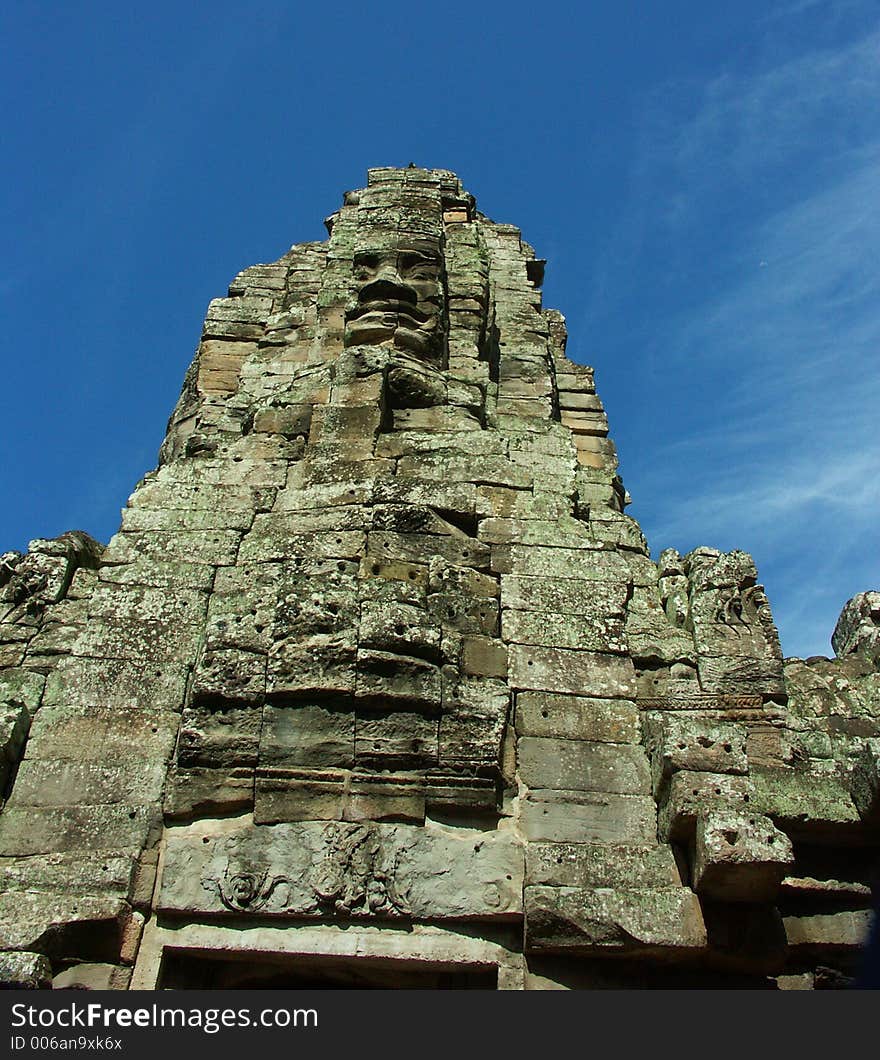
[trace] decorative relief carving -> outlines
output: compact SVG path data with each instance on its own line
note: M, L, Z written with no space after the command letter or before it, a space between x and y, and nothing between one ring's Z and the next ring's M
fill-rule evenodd
M703 710L758 709L764 706L762 695L741 694L682 693L655 697L640 697L635 700L639 708L645 710L659 710L680 711Z
M443 280L443 262L438 241L429 240L419 247L400 244L382 245L360 250L355 254L354 271L357 294L346 312L344 342L346 346L379 344L388 342L425 360L439 362L442 355L445 295Z
M227 909L238 912L257 912L265 907L280 884L290 884L290 879L284 875L269 876L269 871L255 872L231 871L228 863L226 870L221 877L206 877L202 879L202 887L215 893Z
M222 875L202 876L202 887L216 896L225 908L234 912L259 912L271 905L271 912L303 912L336 913L347 916L408 916L412 913L405 887L398 884L400 851L385 848L379 831L369 825L350 823L333 823L325 829L321 848L312 854L301 879L296 880L282 873L274 874L270 868L240 868L235 854L230 855Z
M377 830L361 824L339 824L327 829L323 853L311 881L312 889L320 904L342 914L365 913L407 916L411 914L410 906L397 884L399 854L395 851L385 851Z

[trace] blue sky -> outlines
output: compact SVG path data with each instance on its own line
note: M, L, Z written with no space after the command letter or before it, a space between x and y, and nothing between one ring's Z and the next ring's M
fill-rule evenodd
M829 637L843 602L859 590L880 588L880 434L876 426L880 399L880 10L863 2L706 2L480 3L470 8L400 3L173 4L158 0L150 5L6 2L0 17L4 109L3 166L2 383L0 387L0 551L77 527L107 541L137 480L152 467L208 304L245 265L277 258L294 242L324 238L323 220L372 165L415 163L455 169L492 219L518 224L548 265L544 302L567 315L572 358L595 366L633 506L656 555L665 547L739 547L754 554L788 654L830 654Z

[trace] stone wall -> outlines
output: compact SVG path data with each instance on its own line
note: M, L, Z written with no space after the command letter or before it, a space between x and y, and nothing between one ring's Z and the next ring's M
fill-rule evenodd
M769 606L750 556L701 548L683 557L669 549L654 562L628 504L592 371L566 358L564 318L541 305L543 266L516 228L488 220L451 172L378 168L327 222L329 241L295 246L278 262L246 269L211 307L160 455L160 464L131 494L120 531L105 548L76 532L0 558L0 715L6 800L0 819L2 973L13 984L114 987L233 982L191 970L193 950L331 980L406 985L419 973L508 989L625 986L819 987L848 981L867 930L878 842L880 723L878 594L864 594L848 604L834 637L836 660L783 660Z

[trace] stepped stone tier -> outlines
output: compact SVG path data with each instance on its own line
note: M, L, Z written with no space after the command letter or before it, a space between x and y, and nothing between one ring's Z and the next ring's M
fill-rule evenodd
M544 265L514 226L489 221L450 171L378 168L327 222L329 241L296 245L277 262L245 269L210 310L155 470L137 486L107 547L76 531L0 557L0 716L5 804L0 815L0 973L12 985L101 988L292 986L476 987L506 989L741 986L797 989L845 984L854 974L871 915L871 881L880 843L880 593L865 593L848 602L834 635L835 659L784 660L768 603L749 555L704 548L652 558L628 503L591 369L566 358L564 317L540 304Z

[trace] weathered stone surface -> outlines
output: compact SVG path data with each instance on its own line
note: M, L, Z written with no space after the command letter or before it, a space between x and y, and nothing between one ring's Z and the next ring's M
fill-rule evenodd
M30 715L34 714L41 701L46 679L43 675L26 669L10 668L0 670L0 701L6 708L13 708L24 707Z
M646 951L663 956L685 955L706 946L706 934L698 900L694 894L685 888L659 890L611 888L526 887L527 950L537 952L574 952L585 953L613 951L618 954L632 954Z
M710 987L801 974L811 986L828 985L825 956L851 953L878 836L880 705L877 592L860 594L846 605L833 638L837 659L783 660L770 609L749 555L700 547L684 556L668 547L655 563L629 505L592 370L567 359L564 317L541 306L544 265L514 226L492 223L448 170L377 168L327 221L328 241L295 246L276 262L245 269L211 307L155 470L130 495L120 531L105 549L80 531L0 555L0 862L4 875L0 945L57 956L55 986L124 990L137 959L137 984L163 987L159 908L176 918L175 944L198 951L220 929L235 959L306 933L320 952L422 961L499 964L498 984L671 985L670 958L686 957L673 982ZM524 934L538 964L525 976L513 942ZM10 974L45 984L49 969L15 965ZM158 865L165 871L161 901L153 902Z
M5 989L49 989L52 985L52 967L48 959L43 954L28 952L8 952L0 952L0 986Z
M101 658L130 658L163 666L168 662L182 661L193 656L198 643L207 604L204 594L178 589L173 592L154 588L108 586L97 588L90 602L89 623L74 644L73 654Z
M355 750L355 717L353 711L330 710L322 706L304 704L285 707L267 707L263 713L259 759L262 764L283 767L347 767L353 765Z
M85 852L102 851L137 852L143 849L156 834L159 814L154 806L99 805L83 807L17 807L13 798L0 816L0 856L25 856L79 850Z
M92 762L128 760L133 757L159 762L165 761L174 748L180 716L173 711L134 706L96 707L88 705L46 705L41 709L32 726L30 743L26 757L31 758L36 752L41 759L71 760L79 762Z
M52 979L51 984L53 990L124 990L128 988L131 977L131 969L120 965L93 963L81 963L61 972Z
M120 804L131 806L154 803L158 798L164 784L165 763L162 757L152 761L127 755L123 765L92 762L83 763L62 759L27 759L21 763L16 779L13 806L56 807Z
M0 858L0 870L3 874L4 888L8 890L40 890L56 892L62 889L70 894L114 894L123 899L128 896L138 872L138 860L133 854L119 855L75 851L16 858Z
M254 803L254 769L247 767L232 767L214 768L206 767L182 768L178 766L170 770L167 778L164 805L165 818L170 821L252 810Z
M751 774L754 790L753 808L770 817L790 834L819 838L836 833L839 837L859 836L859 831L851 826L859 822L859 816L847 786L839 779L830 775L822 776L789 769L785 770L756 770Z
M655 794L659 794L672 775L679 770L743 775L749 772L746 752L746 731L741 725L702 718L690 719L668 714L653 716L646 727L646 741L651 757L653 782Z
M542 843L532 842L526 847L526 884L561 887L646 889L680 888L683 884L671 850L667 845L594 845L579 843Z
M50 958L65 954L71 946L74 951L71 955L87 960L102 960L116 952L130 914L128 906L118 899L110 897L78 896L47 892L14 891L0 895L0 947L4 950L34 951L46 954Z
M605 615L593 618L542 611L519 611L507 609L502 612L502 633L506 641L520 644L619 653L626 651L623 616Z
M628 591L627 584L608 580L608 571L598 570L595 578L590 578L588 567L576 578L559 573L555 576L509 574L502 577L502 606L506 608L580 616L599 620L617 615L623 616ZM571 569L561 562L560 572Z
M255 779L254 802L254 822L260 825L299 821L331 821L344 819L350 776L340 770L288 770L261 768Z
M682 841L693 835L698 815L702 809L717 805L730 809L754 809L758 812L762 812L756 800L754 786L749 778L725 774L683 771L674 774L670 782L665 803L661 808L659 818L660 836L671 840Z
M697 820L693 874L695 891L721 901L758 903L774 901L783 877L795 865L791 841L767 818L757 813L711 808L700 814Z
M640 731L639 711L633 702L626 700L603 699L536 692L519 692L516 698L516 726L519 736L553 737L571 740L583 740L616 743L633 743L639 741Z
M801 916L784 916L784 928L789 947L799 953L805 951L822 954L860 950L865 944L871 927L872 913L867 909Z
M702 686L705 691L737 690L779 694L783 692L782 657L778 637L763 588L757 584L757 574L751 556L737 551L725 554L704 548L695 550L683 559L683 566L689 585L688 625L693 628Z
M61 661L47 677L43 703L43 707L58 706L106 707L125 710L141 708L180 711L184 703L187 670L184 664L166 661L159 665L145 665L143 661L132 658L103 658L71 657Z
M104 547L82 531L71 531L55 539L37 539L29 543L27 554L5 553L0 558L0 622L12 623L25 619L37 620L49 606L60 601L65 597L78 569L98 567Z
M254 912L262 916L357 917L432 919L505 919L521 912L522 862L516 841L509 834L484 835L476 840L470 829L433 830L414 826L346 823L277 825L263 829L246 828L227 836L209 822L169 834L158 906L164 912L231 914Z
M651 793L649 762L642 748L589 742L530 737L519 739L517 748L519 774L523 782L531 789L549 788L571 790L610 792L634 795Z
M185 768L198 767L238 767L256 765L262 722L262 709L252 704L231 706L224 703L219 705L189 706L183 712L178 740L177 759L179 765Z
M529 793L520 803L520 825L528 840L567 843L648 844L655 841L657 829L656 808L653 799L648 796L542 790Z
M626 698L635 695L636 689L634 668L630 659L626 657L592 652L518 645L512 644L509 650L509 672L511 685L515 688L603 697Z
M846 603L832 635L832 645L836 654L840 657L851 654L861 654L872 660L875 664L880 663L880 592L868 592L859 594Z

